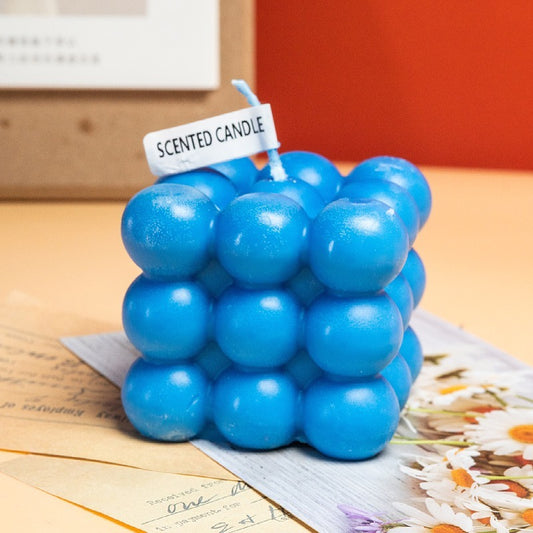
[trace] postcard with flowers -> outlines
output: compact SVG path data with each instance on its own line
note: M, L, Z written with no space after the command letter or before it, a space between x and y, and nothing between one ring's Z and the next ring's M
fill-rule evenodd
M431 331L429 333L423 367L403 412L402 431L391 442L391 446L408 445L397 467L409 481L404 499L390 502L396 518L392 520L379 513L366 511L360 504L352 505L348 494L345 502L339 505L339 510L347 516L346 532L399 533L506 533L533 532L533 375L532 370L466 334L463 343L450 343L448 350L441 353L430 353Z
M314 531L333 533L504 533L533 532L533 369L455 326L418 309L413 316L412 325L421 342L424 355L422 369L413 385L397 434L379 455L367 461L335 461L324 457L305 446L290 446L264 453L234 448L223 442L199 439L192 443L233 473L284 509L284 520L294 517ZM132 353L117 349L117 342L104 342L111 335L91 336L82 337L84 350L70 348L92 366L99 357L106 357L118 367L121 360L125 369L131 362Z

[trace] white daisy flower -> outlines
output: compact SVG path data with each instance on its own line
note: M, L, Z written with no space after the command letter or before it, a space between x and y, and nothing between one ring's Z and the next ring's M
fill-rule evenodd
M440 406L448 406L459 398L472 398L488 393L501 399L508 398L511 390L519 390L519 384L523 382L523 373L514 370L496 372L465 368L464 362L456 361L452 358L443 359L442 364L425 366L422 371L413 390L410 406L419 406L425 404Z
M422 469L409 467L401 464L400 467L403 471L420 480L426 481L432 476L434 471L438 471L443 468L454 469L463 469L468 470L475 465L475 457L479 456L479 453L475 447L470 447L466 448L449 448L444 455L433 453L424 455L414 456L413 461L422 467Z
M530 464L522 467L513 467L506 469L503 475L506 479L498 479L494 481L490 481L489 484L482 488L473 488L473 494L476 499L483 502L488 505L501 511L507 511L525 513L533 522L533 468Z
M400 469L405 473L421 481L420 486L428 496L440 502L448 503L462 510L472 510L473 490L481 485L488 484L490 481L478 471L472 468L475 464L475 459L480 453L474 448L460 449L454 448L447 451L445 457L434 455L417 459L418 464L423 467L421 469L413 468L400 464ZM492 510L488 507L476 502L476 511L484 510L490 517Z
M495 516L491 516L489 521L489 525L494 529L496 533L509 533L509 529L503 521L498 520Z
M493 410L500 410L502 407L495 402L491 402L490 399L466 398L459 398L454 401L444 410L427 414L427 426L434 430L443 433L457 434L462 433L467 425L477 423L477 417Z
M446 503L440 504L428 497L425 502L427 513L406 504L400 503L393 504L403 515L411 517L403 522L404 525L391 528L388 533L474 533L474 527L472 519L468 516L460 512L456 512Z
M533 508L529 508L522 511L510 511L500 510L500 514L504 519L506 523L508 528L512 528L513 531L519 530L526 531L533 531L532 527L529 527L533 525Z
M460 379L461 374L466 371L464 367L458 367L456 363L447 358L442 364L436 365L425 365L417 379L416 384L413 388L409 401L409 406L415 407L433 404L433 399L440 394L440 389L448 386L449 379Z
M486 388L481 385L473 383L469 383L455 379L452 383L447 383L437 389L437 394L432 399L433 405L442 406L450 406L455 400L465 398L471 398L477 395L480 395L486 392Z
M442 367L430 367L429 371L419 377L413 390L409 405L415 407L424 405L449 406L459 399L469 399L489 393L500 395L503 389L495 385L497 377L492 374L484 373L476 373L455 364L448 363Z
M482 385L488 390L495 392L516 391L519 384L524 384L524 374L527 374L522 370L496 370L492 369L488 370L480 370L479 368L469 367L462 374L462 378L467 381L473 381ZM532 375L532 374L528 372L530 380Z
M466 503L466 507L471 513L471 517L476 521L486 526L498 520L494 517L494 512L498 510L486 504L481 502L474 497ZM498 525L501 529L501 527L508 527L506 523L501 522L497 521Z
M444 462L449 463L453 462L453 464L458 466L459 464L464 467L469 467L476 461L472 458L479 456L479 451L474 447L469 447L467 448L449 448L443 453L425 453L422 455L406 455L406 457L410 457L419 464L423 466L431 464Z
M488 393L498 398L503 401L503 397L508 398L508 388L510 384L516 377L516 373L509 374L507 378L487 372L482 373L478 371L465 370L458 372L457 376L452 376L446 379L438 379L434 382L433 391L433 396L429 400L433 405L444 406L449 406L458 399L470 399L484 395ZM506 387L502 387L496 383L505 383Z
M464 501L464 508L470 511L473 519L478 521L483 524L495 523L499 524L497 530L508 527L508 523L497 521L495 514L501 518L502 514L505 509L505 505L509 500L509 495L503 491L504 485L490 483L485 485L475 485L470 489L469 494L470 498Z
M521 466L514 466L506 469L503 475L507 477L512 481L515 480L519 482L521 486L528 491L528 497L532 497L530 496L533 495L533 465L528 464Z
M481 450L493 451L495 455L522 455L524 459L529 460L533 459L533 410L509 408L505 410L498 410L487 413L477 418L477 424L468 426L464 433L467 439L476 443Z

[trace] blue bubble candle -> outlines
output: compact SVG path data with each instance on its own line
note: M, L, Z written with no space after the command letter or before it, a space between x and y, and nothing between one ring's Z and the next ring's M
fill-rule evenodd
M303 441L327 456L348 460L368 459L381 451L392 437L423 360L420 344L409 320L425 289L425 271L413 244L431 209L431 196L425 178L412 164L396 158L380 157L363 162L344 179L334 165L318 153L269 151L269 163L259 171L249 158L234 159L205 168L164 177L134 196L126 206L122 221L122 238L127 251L142 271L124 296L123 319L126 335L142 355L129 370L121 395L127 416L141 434L160 441L192 440L213 425L230 443L246 449L267 450ZM253 106L260 103L243 81L234 83Z

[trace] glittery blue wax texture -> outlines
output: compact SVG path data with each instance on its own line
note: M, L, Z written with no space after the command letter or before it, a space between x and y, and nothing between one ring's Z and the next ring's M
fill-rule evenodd
M160 441L187 441L216 430L233 445L246 449L269 450L299 442L306 443L326 456L347 460L367 459L379 453L392 438L412 385L422 368L422 347L409 321L423 294L426 282L425 268L413 245L431 210L431 193L424 175L412 164L400 158L376 157L360 163L345 178L327 158L310 152L287 152L279 157L288 178L274 180L268 164L259 171L250 159L244 158L162 178L133 197L124 210L121 230L125 249L142 271L126 292L123 304L123 325L128 338L141 355L127 373L121 398L129 420L142 435Z

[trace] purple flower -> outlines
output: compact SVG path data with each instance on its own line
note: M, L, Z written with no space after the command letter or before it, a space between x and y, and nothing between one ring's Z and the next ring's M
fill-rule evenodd
M384 527L386 524L380 519L363 512L351 506L342 504L337 506L347 517L351 526L350 533L382 533L385 531Z

